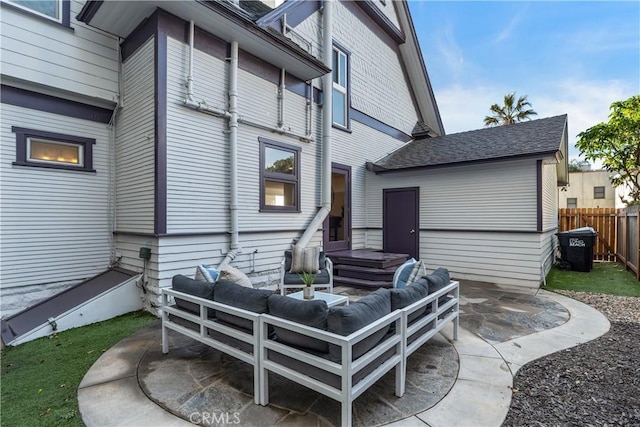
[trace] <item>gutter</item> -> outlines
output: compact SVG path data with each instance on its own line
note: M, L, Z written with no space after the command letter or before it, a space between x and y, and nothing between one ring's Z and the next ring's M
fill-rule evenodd
M305 247L323 223L330 211L331 205L331 169L332 171L331 158L332 154L331 147L332 121L332 89L333 81L331 72L322 76L323 96L323 108L322 115L323 119L322 136L322 167L321 171L322 199L321 207L296 244L297 246ZM324 65L331 70L332 64L333 38L332 30L333 12L333 0L325 0L323 3L323 26L322 30L323 38L323 57Z

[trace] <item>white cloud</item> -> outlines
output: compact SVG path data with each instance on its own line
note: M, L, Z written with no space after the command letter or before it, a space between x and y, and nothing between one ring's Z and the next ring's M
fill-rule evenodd
M436 41L437 50L438 54L454 76L456 79L461 73L464 66L464 58L461 50L456 41L452 24L448 23L438 34Z
M503 41L508 40L511 36L514 30L517 30L519 25L521 22L528 5L524 5L526 6L512 18L507 25L497 36L494 41L494 43L499 43Z
M578 157L579 153L575 146L577 134L598 123L608 120L609 108L612 102L626 99L638 93L638 88L623 82L614 80L604 81L576 81L567 79L538 88L531 88L527 94L533 108L539 114L534 118L541 118L564 114L568 114L570 159ZM495 103L500 104L504 95L511 90L493 85L477 86L456 84L434 91L446 132L450 134L470 130L479 129L484 126L483 119L489 112L489 106Z

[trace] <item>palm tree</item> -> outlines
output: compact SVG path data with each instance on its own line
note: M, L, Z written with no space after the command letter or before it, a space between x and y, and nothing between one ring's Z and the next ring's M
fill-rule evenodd
M513 124L525 120L531 120L530 116L537 115L537 112L527 107L531 107L531 103L527 101L527 95L522 96L515 100L516 92L504 95L504 105L493 104L490 108L492 115L490 116L486 116L484 120L485 126L493 126Z

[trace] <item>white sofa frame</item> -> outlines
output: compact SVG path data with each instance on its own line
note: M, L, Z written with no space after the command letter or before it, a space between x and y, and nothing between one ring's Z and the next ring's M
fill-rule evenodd
M405 373L402 345L403 317L401 312L397 310L347 336L343 336L266 314L260 316L261 343L260 350L260 400L263 407L269 403L269 392L268 371L273 372L320 393L341 403L341 425L350 427L352 418L352 402L391 369L395 369L395 395L401 398L404 389ZM269 325L286 329L339 346L341 350L341 363L337 363L267 338ZM337 388L295 370L290 367L271 360L268 356L268 350L276 352L327 372L341 377L341 387ZM353 345L393 323L395 323L395 332L356 360L352 360ZM380 365L355 384L351 384L353 376L366 367L378 357L393 347L394 353Z
M353 401L387 372L395 367L395 395L401 398L405 391L407 358L448 323L453 321L453 339L457 341L459 324L459 282L453 280L447 286L400 310L396 310L373 323L347 336L339 335L266 314L259 314L169 289L162 289L162 350L165 354L169 352L168 329L173 330L248 363L254 367L254 400L256 404L267 405L269 401L268 371L273 372L336 400L341 403L341 425L351 426ZM337 363L267 338L269 325L280 327L342 347L342 363ZM271 350L341 377L341 388L336 388L267 358L267 350ZM351 358L354 345L379 330L395 322L395 333L353 362ZM230 327L207 317L208 309L218 310L250 320L252 324L252 334ZM379 356L391 348L395 349L393 355L356 384L352 384L353 375L366 367ZM208 336L207 329L211 329L228 336L251 344L253 351L248 353ZM199 305L200 311L198 315L170 305L170 299L176 297ZM411 314L431 303L431 311L408 325L408 319ZM199 325L199 331L192 330L171 320L169 314ZM427 325L431 326L409 344L409 340ZM451 295L441 306L438 299L445 295Z
M321 284L313 284L311 285L314 290L315 291L319 289L325 289L329 293L333 293L333 262L328 258L330 257L325 257L326 259L325 267L329 274L329 283ZM280 295L286 295L286 289L300 289L304 288L304 284L284 284L285 270L285 260L283 259L280 264Z
M223 304L170 289L162 289L162 352L166 355L169 351L168 329L173 330L252 365L254 372L254 402L259 405L259 351L260 345L259 322L260 314ZM252 333L248 333L241 330L228 326L208 317L209 309L217 310L246 319L252 322ZM253 350L249 353L223 342L211 338L208 334L207 329L214 330L227 336L250 344ZM170 297L177 298L197 304L200 311L199 315L189 312L177 307L170 306ZM170 319L169 314L199 325L199 332L179 324Z

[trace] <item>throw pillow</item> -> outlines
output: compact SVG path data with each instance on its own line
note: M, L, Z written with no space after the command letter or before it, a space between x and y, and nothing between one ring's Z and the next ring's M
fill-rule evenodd
M334 333L345 336L357 331L383 317L391 312L391 301L389 289L379 289L374 292L354 303L346 306L330 307L327 318L327 330ZM377 345L389 331L389 326L381 329L354 345L352 350L353 360L357 359ZM329 354L330 360L340 363L342 356L340 347L335 345L329 345Z
M319 263L321 248L317 246L315 247L306 248L295 246L294 245L292 253L292 263L290 273L318 273L320 268Z
M228 264L220 270L219 279L224 279L235 283L241 286L245 287L254 288L250 280L246 275L236 268Z
M428 295L428 286L427 281L424 277L410 284L412 285L402 289L394 289L390 290L391 296L391 311L404 308L424 298ZM409 324L421 316L427 311L428 304L415 311L408 316L408 322Z
M398 269L399 270L398 277L395 284L395 288L401 289L407 286L409 276L412 270L413 265L415 265L416 261L414 258L412 258L404 262Z
M195 278L197 280L205 281L211 283L215 283L219 276L218 270L210 266L205 264L201 264L196 267L196 271Z
M411 284L413 282L426 275L427 273L423 261L419 260L421 261L418 261L414 264L412 269L407 280L407 284Z
M323 330L327 330L327 317L328 311L327 302L320 300L315 300L305 301L275 294L269 297L267 301L268 305L269 313L274 316ZM329 351L327 342L314 338L309 337L274 325L274 329L278 340L286 344L295 346L304 349L308 349L325 353Z

